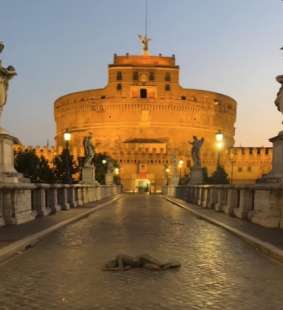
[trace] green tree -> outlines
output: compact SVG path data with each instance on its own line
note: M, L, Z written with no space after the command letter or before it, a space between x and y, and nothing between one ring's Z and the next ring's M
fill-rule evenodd
M209 177L208 178L208 183L211 184L229 184L229 180L228 175L225 170L222 166L218 166L213 174Z
M96 153L93 160L93 164L95 167L95 172L96 180L101 184L105 184L105 178L107 171L107 163L110 159L113 163L113 167L115 168L119 168L119 166L118 162L105 153ZM115 174L113 180L115 184L121 184L120 176ZM79 158L79 165L82 169L83 165L84 158Z
M179 185L187 185L188 184L190 180L190 176L186 174L180 178L179 181Z
M26 149L26 150L19 152L15 154L15 167L18 172L23 174L24 177L30 179L34 183L51 183L55 181L55 177L53 172L49 165L47 160L43 157L38 157L34 149Z
M40 157L39 166L39 180L40 178L41 182L48 183L55 183L56 181L56 177L54 173L54 171L50 166L47 160L42 156Z
M75 162L73 157L70 153L68 149L64 149L61 154L56 156L54 159L54 173L56 178L56 182L61 183L72 183L76 182L73 175L79 172L79 167Z
M105 176L107 172L107 163L108 157L106 154L96 153L94 157L93 163L96 169L95 172L96 180L101 184L105 184Z

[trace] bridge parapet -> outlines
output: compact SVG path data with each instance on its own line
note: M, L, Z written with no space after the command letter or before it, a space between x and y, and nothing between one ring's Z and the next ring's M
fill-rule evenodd
M96 186L84 184L41 184L19 183L17 184L0 184L0 226L15 224L20 224L28 222L38 217L45 216L61 210L67 210L71 208L80 207L88 203L94 202L102 199L116 195L120 192L120 187L115 185L102 185Z
M163 187L163 193L166 195L176 197L203 208L209 208L219 212L223 212L228 215L243 219L265 227L274 228L283 228L283 185L277 184L254 184L248 185L242 184L240 185L199 185L179 186L175 187L171 186L167 186Z

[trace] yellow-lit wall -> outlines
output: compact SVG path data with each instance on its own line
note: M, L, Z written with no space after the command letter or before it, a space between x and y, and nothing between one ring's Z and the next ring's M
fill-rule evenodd
M138 176L136 171L139 164L143 163L147 164L147 177L151 178L156 188L160 189L164 181L164 164L169 164L173 153L180 159L184 159L188 168L191 162L190 153L190 145L187 141L192 141L194 135L206 139L203 148L203 165L207 166L209 174L215 169L215 152L214 147L215 133L220 129L225 136L226 147L232 147L234 143L234 126L236 119L236 101L230 97L215 92L183 88L179 83L179 68L175 63L175 57L132 55L126 55L122 56L114 55L114 63L109 66L108 83L105 88L77 92L65 95L56 100L54 106L54 112L56 124L56 143L58 151L63 148L63 133L68 129L72 134L71 148L74 154L82 154L82 140L91 131L97 152L107 153L120 162L122 182L129 184L133 184ZM145 151L133 151L130 145L124 142L133 139L146 139L145 144L150 144L152 139L156 140L157 147L164 144L166 149L160 154L149 150ZM147 90L147 98L141 98L141 89ZM126 189L131 189L132 185L126 185Z

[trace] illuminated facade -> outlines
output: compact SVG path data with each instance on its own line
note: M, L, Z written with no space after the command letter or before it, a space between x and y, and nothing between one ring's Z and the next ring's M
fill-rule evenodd
M108 66L108 83L105 88L81 91L65 95L55 100L54 111L56 126L56 144L58 152L64 147L63 134L67 129L72 133L71 150L75 156L83 156L82 142L84 137L91 131L97 152L107 153L120 163L120 175L125 190L133 191L142 186L150 186L153 191L159 191L164 183L170 178L170 173L166 174L166 167L170 169L173 155L184 163L178 167L180 176L188 173L192 164L189 140L192 141L193 136L204 137L205 141L201 151L202 163L208 170L210 175L216 168L215 135L218 130L224 134L226 150L233 147L234 141L237 102L232 98L225 95L209 91L184 88L179 84L179 67L176 63L175 56L168 57L160 55L152 56L147 53L140 55L114 55L114 62ZM252 157L250 151L243 154L235 148L228 152L224 150L221 159L227 171L235 181L239 179L245 179L248 173L243 172L241 177L239 158L249 161ZM269 151L262 171L271 163L271 151ZM256 172L250 175L249 181L255 180ZM267 151L262 150L263 154Z

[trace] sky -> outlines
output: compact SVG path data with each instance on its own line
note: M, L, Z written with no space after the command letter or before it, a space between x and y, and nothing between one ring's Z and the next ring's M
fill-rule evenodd
M104 87L107 80L107 65L113 62L113 54L140 54L140 47L136 35L144 32L144 0L0 0L1 15L0 22L0 40L5 42L5 48L0 57L4 66L13 65L19 74L10 82L8 101L2 117L3 127L17 137L26 145L44 145L49 141L50 145L54 144L55 128L53 105L55 99L65 94L76 91ZM150 47L151 54L176 55L176 61L180 68L180 82L183 87L210 90L226 94L236 99L238 103L236 127L236 146L270 146L268 139L276 135L282 128L282 116L273 104L280 85L275 81L275 77L283 73L283 52L279 50L283 45L283 1L276 0L148 0L148 34L152 39Z

